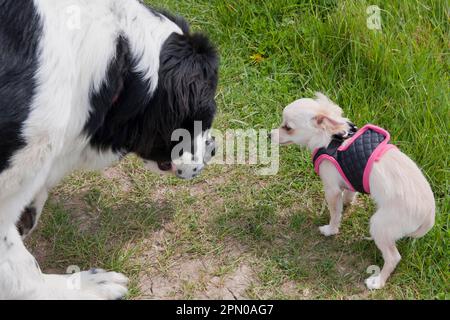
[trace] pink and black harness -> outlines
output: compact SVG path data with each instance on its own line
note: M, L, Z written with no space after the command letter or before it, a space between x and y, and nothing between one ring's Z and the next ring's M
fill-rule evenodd
M334 164L336 168L346 183L349 190L370 194L369 177L374 164L389 150L396 147L390 143L390 135L386 130L371 124L366 125L359 130L351 123L351 130L345 138L341 136L334 136L332 141L328 147L315 150L313 154L313 162L316 174L319 174L319 169L322 161L327 160ZM343 145L346 137L350 138L347 144Z

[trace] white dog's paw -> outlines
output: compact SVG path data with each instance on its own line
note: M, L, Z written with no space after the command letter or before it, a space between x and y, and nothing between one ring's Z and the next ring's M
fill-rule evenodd
M365 280L365 283L368 289L372 290L376 290L380 289L384 287L384 284L381 279L380 275L376 275L378 276L372 276Z
M116 300L124 298L128 291L127 286L128 282L128 278L122 274L114 272L107 272L101 269L92 269L88 271L84 271L80 273L80 290L95 299L108 300Z
M328 236L332 236L338 234L339 230L337 228L333 228L329 225L326 225L319 227L320 232L325 236L330 237Z

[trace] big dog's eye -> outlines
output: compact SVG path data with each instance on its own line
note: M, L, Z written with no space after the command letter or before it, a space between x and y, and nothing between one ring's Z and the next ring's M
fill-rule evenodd
M284 125L282 128L288 132L289 132L293 129L287 125Z

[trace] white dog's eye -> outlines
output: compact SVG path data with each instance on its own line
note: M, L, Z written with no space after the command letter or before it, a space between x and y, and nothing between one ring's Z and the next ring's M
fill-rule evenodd
M284 125L282 128L288 132L292 130L292 128L287 125Z

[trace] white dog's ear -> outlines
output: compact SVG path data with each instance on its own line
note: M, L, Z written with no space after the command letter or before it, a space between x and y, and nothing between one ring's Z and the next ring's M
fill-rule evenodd
M331 118L330 116L324 114L320 114L316 116L313 119L315 126L326 130L332 132L334 132L341 129L344 124L345 126L345 122Z

